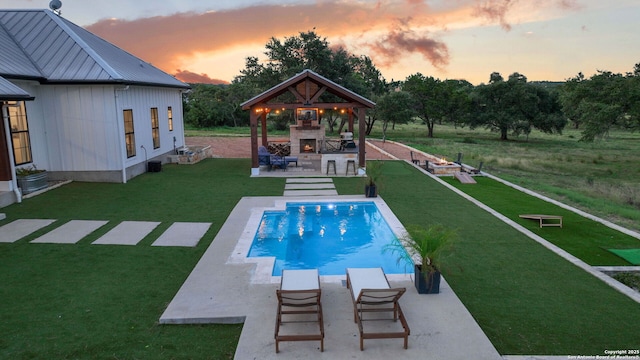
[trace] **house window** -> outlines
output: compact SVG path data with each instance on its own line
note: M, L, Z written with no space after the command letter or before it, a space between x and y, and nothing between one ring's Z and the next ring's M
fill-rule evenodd
M133 113L131 109L123 110L124 124L125 138L127 157L128 158L134 157L136 155L135 138L134 126L133 117Z
M156 108L151 108L151 125L152 131L153 145L154 149L156 149L160 147L160 133L159 126L158 113L158 109Z
M12 142L15 165L20 165L30 163L32 162L32 155L26 109L25 105L23 101L19 102L12 101L7 103L7 113L10 127Z
M170 105L167 110L168 121L168 125L169 131L173 131L173 123L172 108Z

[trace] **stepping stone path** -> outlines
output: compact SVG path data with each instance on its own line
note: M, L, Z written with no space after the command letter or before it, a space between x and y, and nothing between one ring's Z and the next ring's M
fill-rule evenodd
M176 246L195 247L199 241L209 229L211 223L194 223L176 222L171 225L151 246Z
M287 178L283 196L315 196L338 195L332 180L333 179L324 177L322 178Z
M75 244L83 238L102 226L108 223L107 221L76 220L75 220L71 220L65 224L32 241L32 243L58 243Z
M109 221L97 220L72 220L31 241L33 243L75 244L102 226L106 225ZM175 222L161 235L155 241L151 246L168 246L195 247L210 227L212 223L180 222ZM119 224L93 243L94 244L123 245L136 245L161 223L158 222L125 221ZM19 219L0 227L0 243L13 243L55 222L55 219Z
M57 220L45 219L19 219L0 227L0 243L12 243L34 232L55 222Z
M161 223L157 222L126 221L123 221L100 238L92 243L93 244L122 245L135 245L139 242Z

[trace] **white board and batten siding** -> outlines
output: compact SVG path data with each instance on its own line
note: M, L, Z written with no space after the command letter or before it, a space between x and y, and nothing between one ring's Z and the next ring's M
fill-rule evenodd
M35 100L27 103L27 111L34 164L39 168L55 172L64 172L91 173L93 178L100 181L100 172L105 172L104 181L114 181L113 172L122 172L117 178L123 182L138 174L125 174L126 169L173 151L175 135L177 148L184 145L184 131L182 115L182 98L180 90L171 88L112 85L42 85L32 82L24 82L19 85L35 96ZM124 136L124 119L123 112L126 108L133 110L136 150L136 156L127 158ZM151 125L151 109L158 108L160 136L160 148L154 150ZM169 131L167 108L172 107L173 119L173 131ZM142 150L141 146L145 147L147 154Z
M178 149L184 145L184 131L182 115L182 97L181 90L169 88L130 86L128 90L117 91L117 102L119 127L124 139L124 110L131 109L133 113L134 128L135 134L136 156L127 159L123 141L123 152L125 168L159 157L174 151L174 136L176 140L175 145ZM159 149L154 149L153 144L151 118L151 108L158 108L160 139L160 145ZM173 119L173 131L169 131L168 114L168 107L172 107ZM142 145L146 150L146 160L145 151L141 147Z

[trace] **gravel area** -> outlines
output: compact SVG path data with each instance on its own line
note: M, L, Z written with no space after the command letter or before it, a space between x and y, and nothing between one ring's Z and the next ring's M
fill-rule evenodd
M250 137L186 137L186 146L211 146L214 157L232 158L251 158L251 152L250 147L251 141ZM401 146L387 142L383 144L382 141L374 141L376 145L385 151L401 159L409 159L409 154L407 149ZM367 159L390 159L390 157L378 151L372 147L367 146ZM287 139L275 139L274 137L273 141Z

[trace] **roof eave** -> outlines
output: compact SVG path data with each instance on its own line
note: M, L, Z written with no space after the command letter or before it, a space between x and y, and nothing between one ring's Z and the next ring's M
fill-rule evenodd
M331 88L329 91L342 98L362 105L368 108L374 108L376 104L369 100L322 76L308 69L306 69L301 72L286 80L276 85L256 96L244 102L240 105L243 110L248 110L254 105L263 103L287 91L289 87L307 78L309 78L321 84L329 84Z

